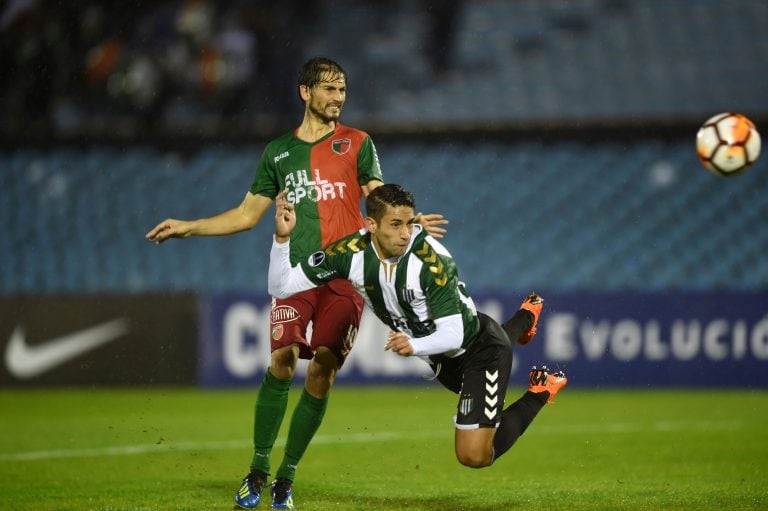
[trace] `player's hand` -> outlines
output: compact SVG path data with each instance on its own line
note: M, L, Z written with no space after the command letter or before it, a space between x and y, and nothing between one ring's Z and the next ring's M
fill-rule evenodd
M190 236L191 231L190 222L173 219L166 219L151 230L145 234L146 239L159 244L170 238L185 238Z
M275 235L277 243L283 243L287 242L296 223L294 205L284 198L287 192L285 190L276 197L276 213L275 220L276 228Z
M388 341L385 347L385 351L390 350L399 355L405 357L413 355L413 348L407 335L402 332L395 331L391 331L388 335Z
M415 222L421 224L426 229L429 234L435 238L443 238L447 230L438 226L449 224L448 220L444 219L443 215L439 214L428 214L418 213L415 218Z
M275 200L276 207L281 208L279 207L292 206L292 204L286 197L288 193L288 189L285 189L279 193L278 194Z

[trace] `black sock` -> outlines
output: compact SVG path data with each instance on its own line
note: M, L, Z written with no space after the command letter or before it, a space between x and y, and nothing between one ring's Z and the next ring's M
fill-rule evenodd
M516 343L523 333L527 332L533 325L534 317L529 310L521 309L514 314L515 315L502 325L503 330L506 332L511 342Z
M535 393L527 391L522 397L503 411L501 415L501 421L499 426L496 431L493 444L494 450L494 460L498 458L508 450L524 432L547 401L548 393Z

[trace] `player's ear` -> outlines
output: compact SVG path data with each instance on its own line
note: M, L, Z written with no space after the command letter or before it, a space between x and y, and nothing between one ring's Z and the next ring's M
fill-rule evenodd
M301 99L306 102L310 100L311 95L310 91L311 92L309 87L305 85L300 85L299 87L299 91Z
M376 232L377 225L376 220L371 217L366 217L365 222L366 220L366 225L369 232L374 233Z

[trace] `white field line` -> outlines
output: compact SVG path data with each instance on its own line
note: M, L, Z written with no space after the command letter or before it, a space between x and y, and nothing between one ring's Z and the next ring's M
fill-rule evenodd
M657 421L649 423L635 422L613 422L582 424L544 425L537 427L533 425L526 431L526 435L589 434L617 434L647 432L655 432L662 433L682 431L697 431L712 432L733 431L743 428L743 423L738 420L680 420L678 421Z
M14 453L0 454L0 461L28 461L67 458L112 456L170 452L210 450L245 449L252 447L252 441L243 439L241 440L172 442L165 443L141 444L120 446L21 452ZM318 435L314 437L312 444L333 444L377 442L397 439L406 434L398 433L380 432L382 433L372 433L350 434L342 436L336 435ZM275 443L276 447L284 446L286 438L278 438Z
M211 450L246 449L251 447L251 440L242 440L176 442L68 449L28 451L0 454L0 462L31 461L71 458L79 458L134 455L139 454ZM666 433L680 431L734 431L742 428L742 422L735 420L707 421L659 421L651 423L625 422L560 425L534 425L526 432L527 436L535 435L612 434L623 434L645 432ZM448 426L441 431L401 432L386 432L315 436L311 443L321 445L359 443L371 443L420 438L445 437L452 436L452 428ZM285 445L285 438L278 438L274 446L280 447Z

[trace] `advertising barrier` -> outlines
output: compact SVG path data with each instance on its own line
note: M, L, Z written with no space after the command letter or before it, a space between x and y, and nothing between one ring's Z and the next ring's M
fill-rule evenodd
M188 385L196 383L197 323L196 297L191 294L167 295L69 296L0 298L0 348L4 357L0 368L0 385L7 387L66 385L149 385L153 384Z
M529 366L543 364L566 371L571 385L586 387L628 386L633 387L673 386L682 387L768 387L768 293L680 293L660 294L602 293L543 293L545 305L536 339L525 347L516 346L511 385L525 385ZM258 385L269 363L269 329L270 299L265 295L219 294L203 296L201 303L199 381L204 386ZM417 382L432 374L429 367L419 359L401 357L383 351L387 330L367 309L351 355L337 377L337 383L390 383ZM478 309L499 320L509 318L519 307L522 297L475 293L474 299ZM300 362L297 374L302 376L307 364Z
M739 293L711 292L706 293L632 294L623 293L611 294L585 293L552 296L544 321L545 327L541 355L544 360L550 360L567 369L572 383L587 386L697 386L768 387L768 293Z
M104 296L17 297L0 299L0 387L68 385L200 385L205 387L258 386L269 364L271 299L265 294L223 293L198 296L189 294ZM516 346L510 385L525 386L529 367L543 364L566 371L571 387L721 387L768 388L768 293L680 293L658 294L608 293L542 293L546 301L536 339L526 347ZM416 383L431 377L431 370L420 358L403 358L383 350L388 329L366 310L357 340L337 379L339 384ZM476 307L500 321L510 317L517 309L523 296L474 293ZM298 364L297 377L303 378L307 364L304 360Z

